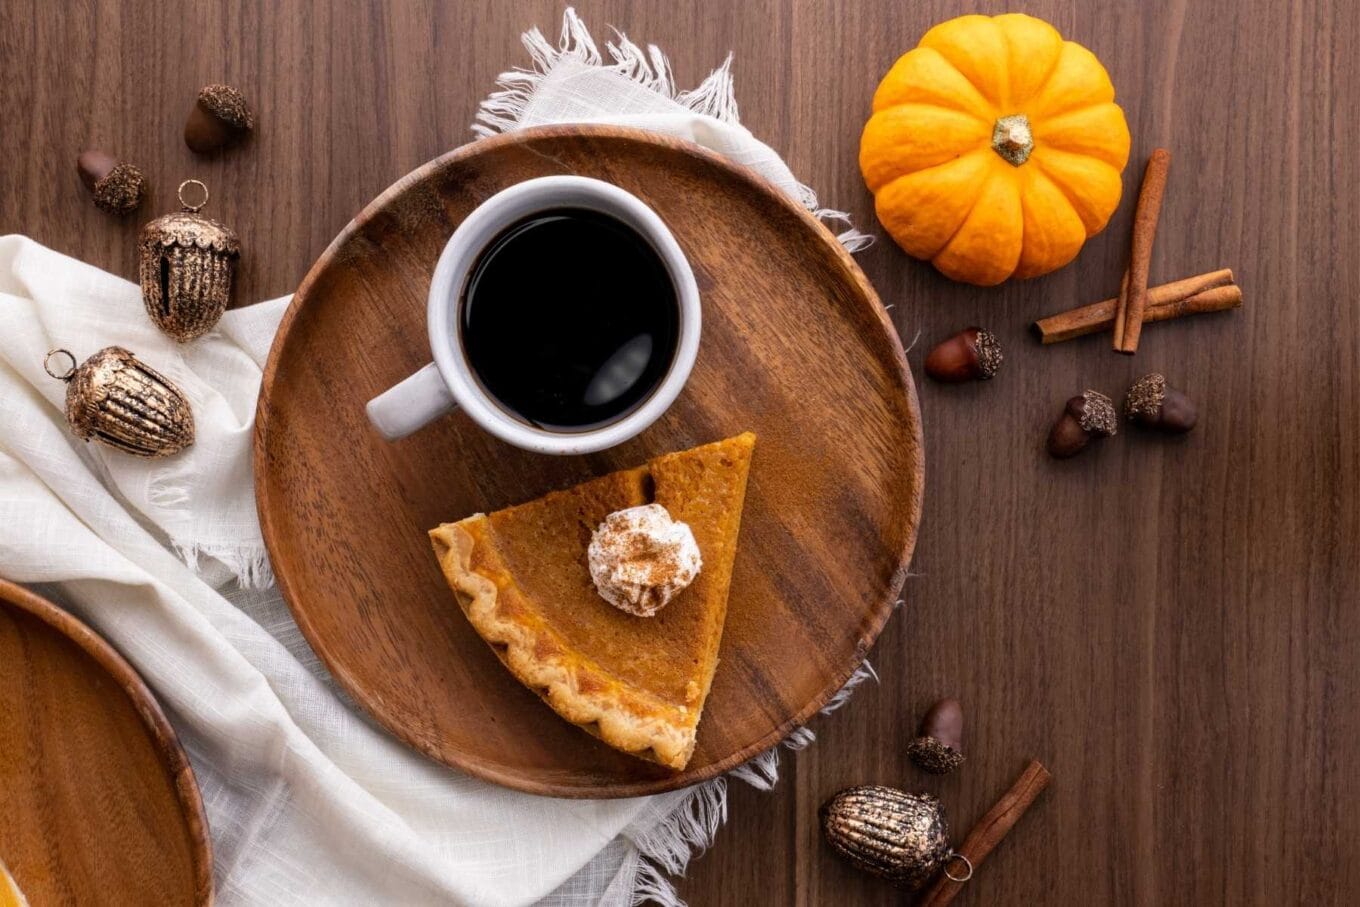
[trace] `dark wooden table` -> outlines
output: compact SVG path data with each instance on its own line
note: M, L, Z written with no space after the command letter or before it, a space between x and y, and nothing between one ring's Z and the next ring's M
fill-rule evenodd
M1093 49L1108 66L1134 135L1134 161L1163 144L1176 155L1151 273L1156 281L1232 266L1248 300L1242 311L1150 327L1135 360L1114 355L1103 338L1041 349L1025 332L1033 317L1114 294L1124 262L1139 165L1125 173L1126 204L1072 266L1041 280L984 291L951 283L883 241L858 257L892 311L916 369L931 341L973 322L1002 338L1008 359L997 381L952 389L922 382L928 473L925 515L906 602L870 656L882 677L833 718L815 721L819 743L785 762L782 784L770 795L732 784L729 824L680 886L693 904L898 903L892 890L841 865L820 842L815 807L839 787L874 781L938 793L961 835L1033 756L1051 768L1055 781L957 903L1132 904L1353 903L1360 898L1360 168L1360 5L1346 0L1136 0L1112 3L1035 0L1022 6ZM467 126L498 71L526 62L517 35L531 23L557 31L559 3L77 3L9 0L0 6L0 232L16 232L132 278L138 223L117 223L89 206L72 168L79 150L99 145L141 164L155 187L145 217L171 209L175 184L192 175L213 187L212 215L236 227L246 248L237 294L245 302L287 293L353 212L402 174L470 137ZM877 78L934 22L972 7L996 13L1016 4L921 2L634 3L582 1L579 10L600 35L609 22L670 52L681 84L692 84L733 49L742 119L833 205L851 210L862 228L878 230L856 164L858 137ZM1136 374L1160 368L1202 404L1200 428L1179 442L1126 434L1062 465L1041 453L1041 439L1064 398L1089 386L1119 395ZM178 136L195 90L215 79L240 84L257 105L261 127L252 145L208 163L193 158ZM940 694L957 694L966 706L968 763L945 781L916 773L902 753L923 708Z

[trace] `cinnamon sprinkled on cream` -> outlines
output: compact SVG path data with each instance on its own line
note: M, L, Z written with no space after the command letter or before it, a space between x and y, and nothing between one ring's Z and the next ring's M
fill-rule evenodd
M588 549L589 568L596 587L602 597L611 604L631 614L644 617L652 616L692 583L702 568L701 555L689 525L673 520L667 510L658 503L612 512L596 530Z

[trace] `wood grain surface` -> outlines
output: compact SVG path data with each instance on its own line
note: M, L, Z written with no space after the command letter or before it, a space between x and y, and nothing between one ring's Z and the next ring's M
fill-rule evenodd
M206 905L212 902L212 860L205 815L193 772L175 734L141 679L102 639L64 611L19 587L0 579L0 856L32 905Z
M531 792L570 797L637 796L695 783L740 765L805 723L849 678L894 610L916 535L923 483L919 410L900 346L881 304L848 254L798 203L711 152L633 130L593 126L547 128L492 139L451 153L405 177L361 213L309 271L285 316L264 375L256 426L255 471L261 522L281 589L307 639L348 693L408 744L452 766ZM504 671L458 609L430 548L427 530L746 430L757 434L717 671L690 762L680 773L619 753L562 721ZM703 303L702 337L694 369L677 401L640 436L608 451L570 458L529 453L493 438L460 411L400 442L386 442L368 423L364 403L426 364L430 357L426 312L432 272L454 228L485 199L524 180L560 173L602 179L636 195L665 221L693 269Z
M577 9L598 30L608 22L669 51L680 85L692 84L732 50L742 119L830 203L881 235L856 167L857 141L877 79L933 22L962 11L1024 9L1092 48L1107 65L1131 125L1135 163L1161 144L1176 155L1151 266L1152 283L1231 266L1247 297L1242 310L1149 326L1133 359L1110 353L1107 335L1041 348L1025 330L1035 317L1114 295L1125 261L1138 166L1128 168L1120 212L1071 266L1045 278L983 291L949 282L884 241L856 257L889 305L916 372L930 342L973 322L996 331L1007 348L1002 374L989 384L920 387L930 481L907 600L869 655L882 677L832 718L813 721L819 743L784 762L783 780L772 794L732 784L728 825L680 886L693 904L899 904L896 893L838 863L820 842L814 810L834 790L856 783L891 783L938 793L961 835L1033 756L1052 769L1054 781L955 904L1350 904L1360 895L1360 585L1360 211L1357 206L1360 5L1346 0L1031 0L1027 2L748 0L742 3L581 0ZM527 62L517 36L530 23L557 30L559 2L118 3L0 3L0 118L7 141L0 173L0 232L19 232L132 279L137 222L116 223L88 204L73 168L78 151L98 144L140 163L156 191L141 220L167 210L179 180L198 175L215 191L209 213L238 229L245 244L238 298L244 302L289 292L349 218L398 177L468 139L467 125L498 71ZM1044 434L1066 398L1088 385L1118 395L1135 375L1159 368L1201 403L1201 425L1177 442L1127 432L1073 461L1052 464L1040 451ZM240 84L254 99L262 126L250 145L203 163L178 138L197 87L218 78ZM923 709L942 693L960 696L967 712L966 767L944 780L925 777L906 764L902 750Z

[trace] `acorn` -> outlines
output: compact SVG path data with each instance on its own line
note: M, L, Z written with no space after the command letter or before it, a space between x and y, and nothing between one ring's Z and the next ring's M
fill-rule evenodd
M106 212L118 215L126 215L139 207L146 193L146 180L140 169L131 164L121 162L104 151L92 149L81 153L77 159L77 170L84 185L92 195L95 205Z
M960 383L972 380L988 380L995 376L1004 358L997 338L989 331L976 327L969 327L955 334L934 346L926 357L924 368L926 374L934 380L946 383Z
M1064 411L1052 428L1047 441L1047 450L1053 458L1064 459L1074 456L1086 448L1092 437L1097 439L1114 435L1117 430L1117 414L1112 400L1104 394L1088 389L1080 395L1071 398L1066 402Z
M957 699L945 698L935 703L923 717L918 736L908 746L908 756L921 770L934 774L947 774L958 768L965 760L961 747L963 716L961 705Z
M821 806L820 815L824 838L835 851L858 868L888 880L908 890L917 890L937 874L949 857L948 825L939 800L928 794L913 794L885 786L868 785L849 788L838 793Z
M145 308L152 321L163 331L181 343L196 339L211 330L223 315L231 296L236 266L242 250L236 233L225 225L198 213L207 201L207 187L197 180L190 179L179 185L179 196L183 209L157 218L143 226L139 244L139 276ZM183 192L194 184L201 190L201 200L191 204Z
M85 441L97 440L113 448L138 457L163 458L179 452L194 444L195 427L190 401L173 382L123 347L111 346L94 353L81 365L70 351L62 349L50 351L43 364L49 375L67 383L64 414L74 434ZM51 361L58 356L69 357L70 366L60 373L51 370Z
M220 150L243 137L253 129L254 123L253 113L241 93L233 87L223 84L213 84L202 88L186 122L184 133L185 144L193 151L200 154L210 154Z
M1161 373L1150 373L1139 378L1130 386L1124 401L1124 414L1129 421L1170 434L1180 434L1190 431L1196 425L1198 414L1196 405L1183 393L1169 386Z

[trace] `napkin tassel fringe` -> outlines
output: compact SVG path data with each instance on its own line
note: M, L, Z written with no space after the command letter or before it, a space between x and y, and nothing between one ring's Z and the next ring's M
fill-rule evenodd
M481 105L472 129L478 136L487 137L517 128L536 90L558 65L565 61L608 69L683 106L690 111L736 125L740 123L731 70L732 54L693 90L677 92L669 60L656 45L639 46L614 29L615 40L606 42L605 48L611 62L605 63L605 57L586 26L571 7L564 12L561 36L555 45L536 27L525 33L522 39L532 61L532 69L518 69L503 73L496 80L501 89L491 94Z
M666 907L685 907L669 877L683 875L690 859L712 845L718 830L727 819L727 777L735 778L763 791L772 790L778 780L780 747L773 747L730 773L694 788L666 818L644 835L633 840L633 905L656 902ZM832 713L847 703L858 686L868 679L879 680L872 666L866 659L819 712L824 715ZM795 751L803 749L815 740L814 732L805 727L796 728L783 742L782 747Z
M472 131L481 138L518 129L537 89L564 62L610 70L692 111L739 127L740 121L731 70L732 54L693 90L677 91L670 62L656 45L640 46L614 28L614 39L605 44L610 63L574 9L566 8L559 40L554 45L536 26L521 37L532 61L531 68L505 71L496 79L500 90L492 93L480 106ZM816 218L841 228L836 238L851 254L872 245L875 238L852 227L849 213L820 206L813 189L800 183L797 188L799 200Z
M263 590L274 586L275 580L266 550L257 546L226 547L201 545L171 539L170 544L172 549L191 571L197 574L200 569L200 558L206 557L221 563L236 580L240 588L248 590Z
M246 545L208 544L171 535L166 541L173 552L195 574L201 575L200 560L204 558L217 561L228 570L240 588L248 590L263 590L274 586L275 580L265 547L262 542ZM183 512L190 508L191 494L188 486L181 483L176 472L172 469L154 478L148 487L148 498L151 503L167 512L176 511ZM112 487L106 478L105 485Z

